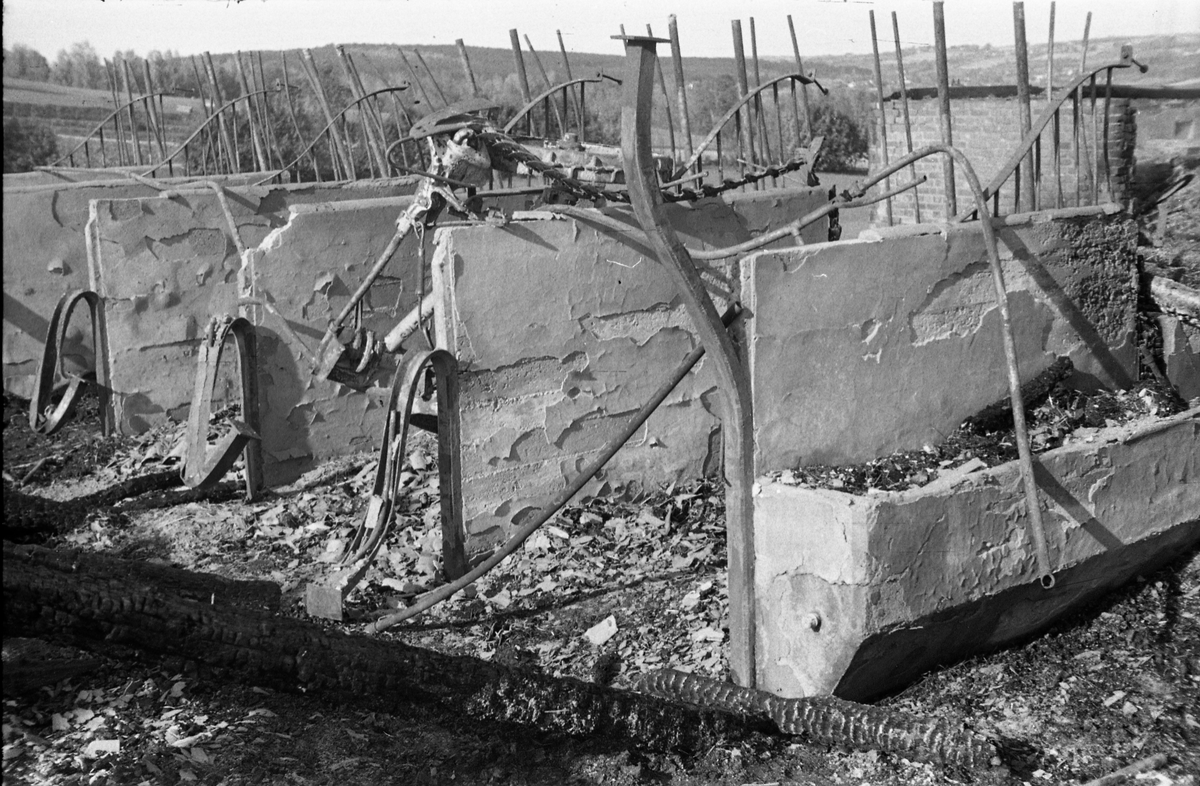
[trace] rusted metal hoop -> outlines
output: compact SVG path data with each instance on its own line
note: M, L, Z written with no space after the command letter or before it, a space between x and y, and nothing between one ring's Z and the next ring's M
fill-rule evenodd
M46 435L54 434L63 424L74 409L82 393L84 381L95 383L101 397L100 406L105 436L111 431L107 413L107 381L103 372L104 336L100 296L93 291L83 290L65 294L56 305L49 324L42 357L39 363L34 389L30 399L29 420L31 430ZM92 329L95 370L81 375L61 373L68 380L67 389L59 403L51 409L50 399L56 378L59 374L63 347L73 311L81 300L88 304Z
M256 338L253 326L247 319L226 317L211 320L199 350L196 381L187 432L187 457L183 474L185 484L193 488L206 488L216 483L232 466L239 455L244 454L247 496L253 498L262 486L261 438L259 433ZM232 333L238 353L241 394L242 420L231 420L232 427L213 450L208 449L207 436L217 373L226 340Z

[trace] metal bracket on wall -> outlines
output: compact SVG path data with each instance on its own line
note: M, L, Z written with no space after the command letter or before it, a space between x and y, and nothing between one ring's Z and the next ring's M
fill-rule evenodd
M83 383L88 382L95 384L100 397L99 412L107 413L107 381L104 372L104 339L102 301L97 293L90 291L77 291L63 296L56 305L49 324L45 346L35 379L35 387L30 399L29 421L32 431L48 435L55 433L71 414L83 392ZM62 373L62 377L68 379L66 391L57 405L51 405L50 400L56 379L59 375L67 331L73 311L80 301L86 302L89 308L95 364L95 370L81 375ZM111 421L108 415L103 413L103 432L106 436L111 433Z
M183 474L185 484L193 488L204 488L215 484L232 466L239 455L244 455L247 496L252 499L262 487L261 439L258 406L256 341L253 326L245 318L225 316L210 321L199 351L196 381L187 430L187 457ZM213 449L209 449L207 442L212 403L221 358L226 339L232 333L237 348L241 391L241 420L231 419L231 428Z

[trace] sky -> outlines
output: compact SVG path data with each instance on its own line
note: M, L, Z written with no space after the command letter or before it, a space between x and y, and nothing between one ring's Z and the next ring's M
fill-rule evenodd
M218 0L3 0L3 47L21 43L38 50L52 62L60 51L79 41L89 41L101 57L129 49L142 56L152 50L172 50L184 55L202 52L266 51L331 44L375 43L417 45L452 44L461 37L468 46L509 48L509 29L517 28L539 52L557 50L556 31L561 31L568 51L621 54L620 43L611 39L622 23L630 33L643 33L649 23L656 34L666 37L669 14L677 14L683 56L731 57L731 19L740 18L749 55L749 18L754 17L759 56L790 56L792 52L786 17L792 15L802 56L871 52L868 12L874 10L880 37L891 49L891 11L896 11L905 46L932 44L932 0L568 0ZM1200 32L1200 0L1056 0L1055 40L1081 39L1088 10L1093 11L1091 38ZM1008 0L944 0L948 44L1011 45L1013 38L1013 4ZM1050 0L1025 0L1027 38L1032 45L1045 42L1049 32Z

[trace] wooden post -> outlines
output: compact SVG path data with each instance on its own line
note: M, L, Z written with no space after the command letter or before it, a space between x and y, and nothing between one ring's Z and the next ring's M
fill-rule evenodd
M660 59L656 58L655 63L657 80L664 99L663 108L666 116L672 164L677 161L677 147L673 119L671 109L671 97L666 84L664 73ZM648 23L646 27L648 36L653 37L652 26Z
M336 45L335 50L353 95L358 102L360 120L370 153L382 177L386 177L388 173L382 124L374 122L376 118L372 112L373 107L367 106L365 89L346 52L344 46Z
M236 173L241 171L239 155L229 130L224 116L219 116L217 120L220 140L225 150L228 169L228 173ZM214 113L218 112L224 104L224 100L214 64L210 52L203 52L203 61L214 97Z
M413 52L422 68L424 68L432 85L442 101L443 105L447 105L450 103L441 88L432 71L427 64L419 50L414 47Z
M879 125L879 136L882 167L886 169L889 163L889 154L886 128L887 124L887 119L882 82L881 66L874 10L869 10L869 20L872 39L874 72L876 85L877 100L880 120ZM885 199L885 213L888 226L894 225L891 197ZM890 178L884 177L884 191L891 191Z
M1018 105L1020 116L1020 133L1018 138L1023 138L1030 130L1032 124L1029 85L1028 58L1025 24L1024 3L1018 0L1013 5L1014 30ZM1021 163L1020 184L1021 193L1016 201L1016 210L1023 212L1036 210L1037 203L1035 190L1034 163L1032 149Z
M948 146L953 145L953 141L946 44L943 0L936 0L933 4L934 20L935 51L938 83L939 114L942 142ZM945 204L945 220L950 222L957 213L953 162L950 156L943 156L943 169ZM981 221L986 217L980 216Z
M513 53L515 70L518 78L524 104L530 103L532 99L528 78L521 50L518 32L515 28L509 30L511 48ZM527 118L527 131L533 135L532 113Z
M912 131L907 91L897 13L894 10L891 14L894 36L898 76L900 87L907 153L913 153ZM916 224L921 222L920 204L916 186L912 190L914 213ZM914 163L910 168L914 180L918 177Z
M136 83L132 76L131 69L127 61L122 58L121 62L123 79L128 101L127 108L135 154L135 160L139 166L144 165L140 142L140 136L137 130L134 108L134 102L133 87Z
M804 122L805 142L812 140L811 113L808 98L807 84L802 84L800 96ZM792 17L788 15L788 24L797 72L804 74L803 67ZM802 145L797 139L797 146Z
M740 101L745 101L749 93L748 81L741 24L740 20L734 19L732 23L732 30L735 60L735 74L738 84ZM749 102L745 102L739 114L742 120L748 156L743 156L752 167L757 163L753 122L753 118ZM755 181L755 191L761 187L760 181ZM745 163L741 163L741 170L744 174Z
M573 77L568 56L562 36L561 30L556 30L556 34L567 82L573 81ZM569 95L571 103L576 119L576 128L581 129L583 124L582 119L582 109L580 104L578 95L574 85L569 90ZM582 136L580 140L582 143Z
M479 96L479 89L469 61L467 50L464 41L460 37L455 43L458 50L461 64L466 78L470 87L472 96Z
M346 143L341 134L327 100L311 50L303 49L301 63L313 89L315 97L329 127L329 135L331 147L338 159L344 178L350 180L356 179L356 174L353 159Z
M685 140L685 148L689 161L694 153L687 99L686 85L676 16L672 13L669 17L669 34L674 70L678 106L681 122L681 127ZM698 161L696 165L696 172L702 171L703 163Z
M540 59L527 34L524 36L526 45L532 56L536 67L548 91L553 85ZM554 101L553 96L550 96L547 100L554 113L557 124L559 128L559 134L560 138L565 135L566 131L563 116L559 111L558 105ZM547 116L546 121L546 136L549 136L549 119Z
M241 59L241 52L237 51L234 55L236 70L246 104L249 128L252 146L258 170L264 172L270 169L265 156L265 147L261 139L259 126L255 118L255 107L253 101L252 90L245 73Z

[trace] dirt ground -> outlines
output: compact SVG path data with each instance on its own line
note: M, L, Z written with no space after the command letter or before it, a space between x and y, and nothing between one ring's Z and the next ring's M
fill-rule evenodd
M5 696L3 782L19 784L651 784L829 784L1082 783L1156 754L1167 757L1137 783L1182 786L1200 777L1200 553L1192 552L1130 584L1029 642L937 670L880 703L920 715L950 719L999 741L1004 765L984 773L959 772L871 751L830 750L787 737L763 735L701 751L652 751L622 740L568 737L482 722L421 702L392 713L254 685L213 681L185 662L101 648L97 669L30 694ZM630 501L592 500L564 510L505 563L466 593L380 635L441 651L538 668L553 674L626 686L634 675L669 666L719 678L726 677L727 603L722 495L716 484L699 480ZM131 477L178 469L181 426L164 427L134 438L101 438L93 399L53 438L30 433L23 402L5 397L3 410L4 538L160 562L237 578L270 578L284 589L283 613L303 617L303 587L331 571L363 513L373 478L372 456L348 456L254 502L245 502L233 483L205 496L170 489L108 505L79 504ZM397 528L349 606L348 630L400 607L440 581L437 485L432 446L418 441L408 458ZM1167 212L1178 225L1152 253L1161 267L1191 276L1197 212ZM1200 188L1192 182L1171 199L1194 208Z

